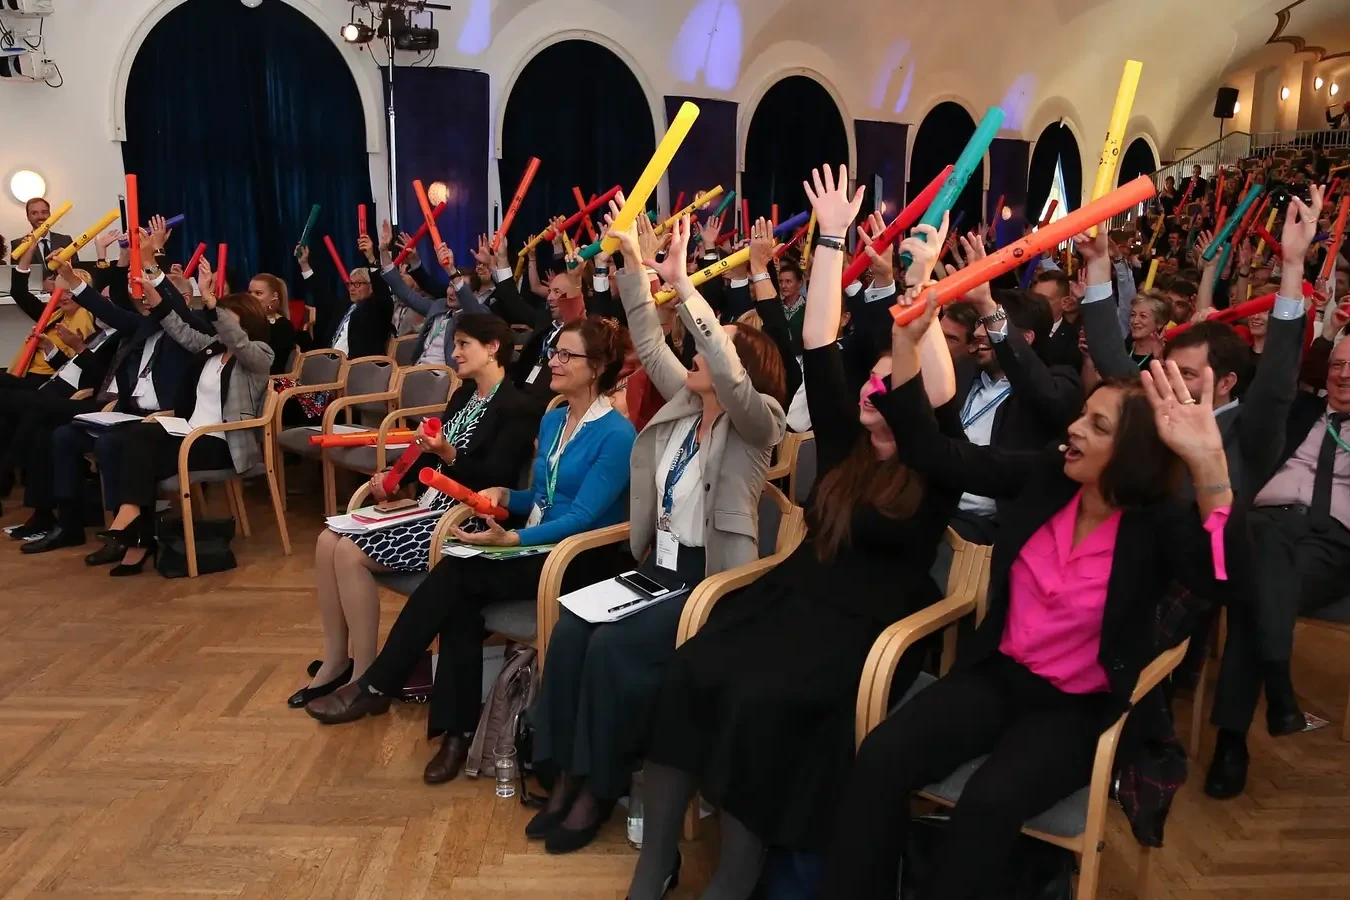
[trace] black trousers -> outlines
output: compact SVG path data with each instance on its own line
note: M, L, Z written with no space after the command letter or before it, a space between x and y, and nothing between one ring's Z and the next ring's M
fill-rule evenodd
M56 504L54 431L64 426L68 426L75 415L98 410L102 406L93 398L77 400L49 397L27 405L17 427L14 443L15 463L24 470L25 495L24 504L32 509L50 511ZM72 463L78 468L78 459Z
M1215 692L1212 722L1220 728L1246 732L1254 714L1262 688L1263 662L1287 662L1292 656L1295 626L1298 616L1337 601L1345 595L1350 574L1350 531L1334 520L1329 528L1321 532L1310 527L1303 507L1257 507L1247 513L1255 547L1255 587L1252 611L1229 609L1226 642Z
M921 691L874 730L862 744L840 804L821 897L838 900L894 900L898 869L910 819L909 794L945 777L965 761L990 754L964 787L938 854L933 883L925 896L933 900L970 900L983 896L1002 874L1023 823L1088 783L1098 740L1112 708L1109 694L1069 695L1002 654L996 654L970 668L957 671Z
M537 596L539 578L547 556L541 555L504 560L445 556L411 595L396 620L381 650L361 680L384 695L397 696L434 637L440 636L439 656L431 695L428 728L429 738L442 733L467 733L476 730L481 707L482 643L485 633L482 610L493 602L528 599Z
M52 404L67 404L75 389L60 379L44 386L0 371L0 466L9 466L15 463L15 451L21 444L17 439L20 433L20 425L31 407Z
M142 423L138 422L111 427L95 441L95 450L102 464L108 462L107 469L117 468L119 474L115 482L109 483L105 473L106 502L110 511L125 503L135 504L143 509L153 509L158 494L157 485L159 481L177 474L179 452L183 438L171 435L155 422ZM224 469L233 467L233 463L226 440L209 435L196 439L189 449L188 462L190 470Z

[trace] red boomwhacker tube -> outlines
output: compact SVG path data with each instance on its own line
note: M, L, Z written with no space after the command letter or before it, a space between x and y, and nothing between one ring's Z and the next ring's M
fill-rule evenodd
M420 180L414 180L413 185L415 194L423 214L424 222L432 239L433 248L438 247L442 242L440 234L435 222L435 217L424 188ZM494 252L496 246L494 242Z
M473 509L476 514L500 520L507 518L509 514L507 510L495 505L479 494L433 469L427 468L419 472L419 479L424 485L434 488Z
M789 249L805 237L810 224L801 226L797 231L789 240L779 245L773 252L773 258L778 259Z
M771 214L770 219L773 230L778 227L778 204L771 204Z
M407 256L411 254L419 241L427 235L431 226L425 219L423 223L411 237L408 243L392 261L392 265L396 268L403 263ZM441 215L447 207L447 203L440 203L431 213L431 222Z
M419 445L414 441L405 449L389 472L384 477L382 483L383 490L388 496L397 491L404 476L423 453ZM432 438L440 435L442 424L439 418L431 417L424 421L420 430L422 434Z
M357 215L358 221L358 237L362 236L367 234L367 206L363 203L358 205Z
M1052 219L1053 215L1057 208L1058 202L1058 198L1052 198L1043 219L1038 224L1038 228L1044 228L1048 226Z
M1341 181L1341 177L1337 175L1331 182L1325 196L1328 198L1334 197Z
M63 288L57 286L52 292L48 301L33 330L27 339L11 372L16 377L22 377L26 374L39 346L39 336L45 332L65 292Z
M1214 230L1216 235L1223 227L1226 221L1228 210L1226 206L1222 206L1219 210L1215 223Z
M685 192L681 190L678 194L672 209L677 210L683 209Z
M1221 166L1218 173L1216 189L1216 203L1223 203L1223 193L1225 178L1225 171Z
M330 236L324 235L323 239L325 244L344 285L351 283L350 275L339 255L339 254Z
M379 430L369 430L371 431L318 434L309 436L310 445L324 448L370 446L379 443ZM398 429L385 433L385 444L400 444L413 440L415 434L412 430Z
M939 282L934 289L941 306L965 296L969 291L1037 256L1055 248L1061 243L1154 196L1156 189L1148 176L1141 176L1067 214L1049 225L1031 233ZM897 325L905 325L922 315L925 304L921 301L908 306L897 304L890 311Z
M1178 204L1177 209L1183 211L1190 197L1195 184L1193 177L1188 183L1186 188Z
M139 217L138 179L136 174L127 174L125 178L126 208L128 247L128 257L131 261L132 271L140 271L143 264L141 257L141 233ZM138 299L142 298L144 289L137 279L133 279L130 284L131 296Z
M559 225L565 230L569 229L613 199L621 189L621 185L617 185L597 197L594 197L575 213L570 216ZM556 236L554 229L550 227L536 237L539 242L550 241Z
M1240 247L1243 241L1248 235L1251 225L1254 221L1258 221L1261 213L1265 208L1266 203L1251 206L1240 222L1232 238L1232 245L1235 247Z
M1272 309L1278 293L1271 293L1256 297L1210 315L1205 321L1227 323ZM1187 322L1174 326L1165 332L1164 339L1169 340L1189 330L1194 323ZM1305 281L1303 285L1304 296L1312 296L1313 286Z
M1331 233L1330 251L1327 257L1321 275L1322 280L1329 279L1334 271L1335 260L1343 241L1347 225L1347 221L1350 217L1350 194L1341 199L1336 220Z
M183 271L184 277L191 278L195 272L199 263L207 249L208 245L204 242L200 242L188 262Z
M226 243L220 243L218 247L217 266L215 272L215 283L214 290L217 298L223 296L225 290L226 270L228 249Z
M573 195L578 207L582 227L586 232L591 242L599 240L588 212L588 208L594 209L589 205L596 203L596 195L592 195L589 203L585 199L579 187L573 186ZM618 186L613 189L613 194L617 194Z
M884 251L905 231L914 225L928 208L952 172L954 167L949 164L917 195L911 200L883 230L880 234L871 238L872 247L880 253ZM853 258L843 273L841 286L845 288L860 277L870 263L870 257L863 251Z
M496 253L504 236L508 233L510 227L521 205L523 198L538 170L541 162L537 157L531 157L501 224L494 235L491 244L492 251Z
M1334 273L1336 262L1340 254L1345 239L1343 235L1342 237L1331 244L1320 275L1320 281L1329 281Z
M1258 224L1254 224L1251 229L1251 233L1255 235L1258 239L1264 241L1268 247L1276 254L1282 256L1283 254L1281 244L1267 231L1263 225Z

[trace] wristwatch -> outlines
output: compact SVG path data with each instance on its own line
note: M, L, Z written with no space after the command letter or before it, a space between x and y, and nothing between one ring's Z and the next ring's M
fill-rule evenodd
M817 238L817 246L823 247L841 252L844 250L844 245L843 240L821 236Z
M1006 311L1002 306L998 306L994 313L979 318L978 323L985 325L987 329L989 326L998 322L1007 320L1008 317Z

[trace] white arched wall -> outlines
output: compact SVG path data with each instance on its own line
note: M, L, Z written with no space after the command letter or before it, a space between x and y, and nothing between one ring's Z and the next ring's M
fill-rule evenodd
M857 169L857 153L854 129L854 117L836 80L838 73L834 62L818 48L792 41L773 45L750 62L738 83L738 87L747 89L729 98L738 102L736 166L737 172L743 172L750 125L760 101L776 83L788 77L800 75L810 78L822 86L834 101L842 120L848 148L847 163L851 178Z
M1090 167L1088 154L1095 151L1090 150L1079 122L1078 114L1073 104L1063 97L1058 96L1049 98L1041 103L1034 114L1028 118L1028 126L1024 131L1024 138L1029 142L1028 165L1035 152L1036 146L1046 128L1061 121L1069 130L1077 143L1082 180L1080 206L1090 192L1095 174L1095 166Z

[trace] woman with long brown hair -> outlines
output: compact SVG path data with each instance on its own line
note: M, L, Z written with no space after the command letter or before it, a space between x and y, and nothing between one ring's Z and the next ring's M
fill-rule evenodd
M840 166L837 187L831 171L817 172L808 190L820 230L804 312L804 377L817 448L818 479L808 502L808 539L783 563L749 587L718 602L705 626L674 653L665 670L643 774L645 811L643 850L629 891L633 900L655 900L677 879L680 821L695 789L721 808L721 858L705 897L744 898L758 880L765 845L817 851L826 847L837 787L852 758L854 707L860 672L875 637L890 624L936 601L942 594L930 574L936 549L960 492L934 488L895 458L896 438L870 401L876 382L890 375L890 356L881 356L860 396L849 390L836 340L840 315L843 236L859 210L863 191L847 196L848 172ZM935 323L925 342L926 381L935 407L949 402L956 389L941 330ZM916 286L927 280L944 235L922 225L928 240L909 238L902 245L916 259L906 278Z
M258 273L249 282L248 293L262 304L269 326L268 342L274 353L272 374L283 374L290 371L293 353L297 348L297 332L290 318L288 292L285 282L279 277L266 273Z

